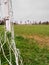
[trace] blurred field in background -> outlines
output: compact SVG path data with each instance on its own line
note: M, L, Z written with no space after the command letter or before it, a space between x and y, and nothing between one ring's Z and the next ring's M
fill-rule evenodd
M46 35L44 36L49 36L49 25L16 25L14 26L15 32L16 34L21 35L21 34L32 35L36 34L39 35L44 35L42 36Z
M23 61L23 65L49 65L49 25L14 25L14 26L15 40L17 48L21 49L20 50ZM5 59L2 58L2 65L8 65L8 64ZM1 26L0 24L0 34L3 30L4 32L4 26L3 25ZM14 65L15 65L15 64L14 63Z

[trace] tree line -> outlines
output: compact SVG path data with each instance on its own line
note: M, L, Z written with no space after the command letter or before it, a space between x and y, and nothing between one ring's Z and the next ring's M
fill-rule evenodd
M45 21L43 22L39 21L38 23L36 21L34 22L33 20L33 23L29 21L28 20L28 24L33 24L31 25L35 24L46 24L48 25L49 23L49 21ZM4 25L5 23L5 19L1 20L0 21L0 25ZM18 24L18 22L14 22L14 24ZM20 25L21 24L24 22L20 21ZM25 21L25 24L27 24L27 21Z

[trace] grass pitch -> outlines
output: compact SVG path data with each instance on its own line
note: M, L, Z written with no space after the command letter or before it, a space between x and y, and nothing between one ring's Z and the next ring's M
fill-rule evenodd
M16 25L14 26L14 33L15 33L15 42L16 42L16 47L20 49L21 55L23 60L23 65L49 65L49 46L48 45L45 45L46 44L49 43L49 40L48 40L49 39L49 25ZM8 65L8 64L4 58L2 58L2 65ZM0 26L0 34L3 30L4 28L3 26ZM48 40L48 42L45 41L44 43L44 40ZM39 37L41 39L39 43ZM37 36L35 37L35 35ZM42 45L44 46L42 47ZM38 41L37 38L38 38ZM39 44L42 44L42 45ZM37 37L38 36L38 37ZM44 45L43 44L44 44ZM2 57L2 56L1 56ZM14 65L15 65L15 64Z

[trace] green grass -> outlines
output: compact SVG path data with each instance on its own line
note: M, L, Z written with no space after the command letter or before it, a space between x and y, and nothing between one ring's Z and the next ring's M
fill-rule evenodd
M35 34L45 36L49 36L49 25L16 25L14 26L15 34L15 40L17 48L19 48L19 50L20 50L23 61L23 65L49 65L49 50L47 46L45 46L42 48L40 47L36 41L36 40L22 37L21 35L23 34L26 35L24 34L29 35L34 35ZM4 62L6 61L3 57L2 55L2 65L8 65L7 61L5 64ZM3 32L2 28L3 30L3 26L0 26L0 31L1 29L0 34L1 32L2 30ZM15 65L15 64L14 63L14 65Z
M49 51L45 45L43 48L40 48L36 41L33 39L26 39L20 36L19 36L14 39L18 40L15 42L18 44L16 44L19 49L20 49L21 55L23 59L23 64L26 65L49 65Z
M16 25L14 26L15 32L15 34L22 35L20 34L32 35L36 34L41 35L49 36L49 25Z
M15 34L20 35L24 34L28 35L32 35L36 34L41 35L49 36L49 25L15 25L14 28ZM0 25L0 32L4 30L4 26Z

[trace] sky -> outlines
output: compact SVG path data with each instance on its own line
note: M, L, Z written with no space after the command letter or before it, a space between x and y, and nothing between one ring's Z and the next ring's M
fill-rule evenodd
M40 21L40 20L44 21L48 20L49 22L49 0L13 0L13 11L14 15L13 13L15 19L20 20L27 20L27 19L31 20Z
M49 21L49 0L12 0L13 12L13 18L16 20L30 20L33 21L31 20L38 21ZM6 13L5 9L6 11L7 9L7 7L4 8L6 9L2 8L4 9L3 12L5 11L5 15ZM5 1L6 1L7 0L5 0Z

